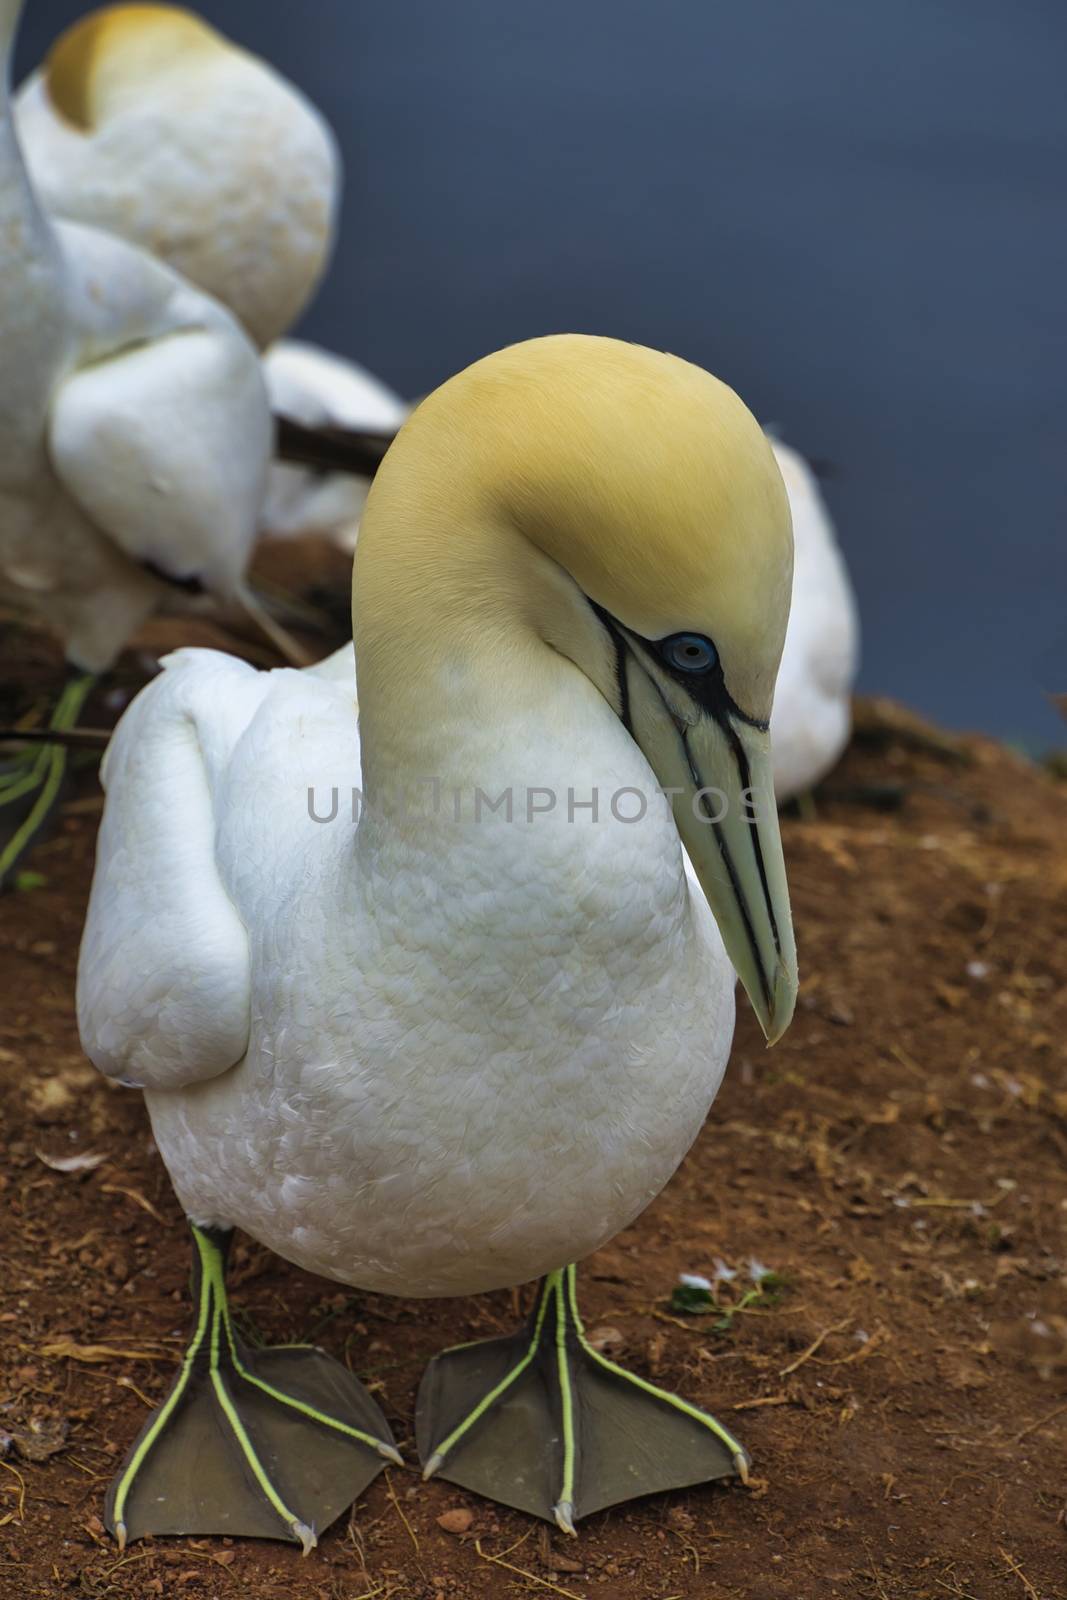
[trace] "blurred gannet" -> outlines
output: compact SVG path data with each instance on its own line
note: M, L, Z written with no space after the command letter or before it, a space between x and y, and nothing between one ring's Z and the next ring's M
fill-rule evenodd
M79 969L78 1012L84 1048L103 1073L144 1089L157 1143L192 1226L197 1267L195 1332L171 1392L143 1429L110 1490L106 1517L120 1541L148 1533L272 1534L310 1545L393 1452L384 1417L346 1369L318 1350L249 1350L234 1330L223 1285L227 1239L236 1225L301 1267L345 1283L405 1296L471 1294L544 1276L525 1332L438 1355L420 1387L416 1435L425 1470L574 1530L578 1517L636 1495L748 1470L743 1446L714 1417L611 1362L588 1342L577 1306L574 1264L632 1221L668 1181L699 1131L723 1073L733 1033L735 969L771 1042L789 1025L798 980L767 729L790 599L789 505L768 441L735 393L677 357L604 338L555 335L480 360L421 403L390 448L369 495L355 561L352 608L361 693L358 719L348 667L262 673L215 651L180 650L124 714L105 760L107 800Z
M281 339L264 354L263 367L274 413L310 427L341 427L390 436L396 433L410 409L391 389L359 365L307 343ZM260 515L260 533L268 537L289 537L307 534L322 534L350 553L354 550L361 515L369 487L369 478L346 472L316 472L277 463L271 467L265 504Z
M68 660L83 676L69 684L52 721L55 732L76 720L91 675L110 665L126 640L170 590L201 587L224 596L238 593L255 532L272 444L271 414L255 348L228 312L148 254L109 234L73 223L49 221L28 182L11 116L7 71L22 0L0 0L0 233L5 241L0 291L0 591L6 604L43 620L62 640ZM0 804L40 791L29 815L0 854L0 882L31 839L63 775L64 751L55 746L34 766L35 784L20 770L0 788Z
M830 516L811 468L801 455L773 437L772 444L789 498L794 536L794 577L789 621L776 688L771 728L776 796L779 803L810 790L837 762L849 740L851 725L851 692L858 665L858 617L855 599Z
M65 32L17 95L16 119L32 181L43 204L53 215L107 229L150 252L232 310L261 348L277 338L298 318L322 275L332 245L341 164L332 132L312 103L263 61L230 42L191 12L169 5L123 4L92 12Z

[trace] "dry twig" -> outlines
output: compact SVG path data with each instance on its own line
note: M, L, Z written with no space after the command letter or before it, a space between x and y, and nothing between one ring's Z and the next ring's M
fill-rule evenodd
M998 1552L1004 1561L1009 1570L1018 1577L1027 1596L1027 1600L1041 1600L1038 1592L1022 1570L1016 1559L1009 1554L1003 1547L998 1546Z
M1044 1416L1028 1424L1014 1436L1013 1443L1017 1444L1028 1436L1067 1411L1067 1404L1063 1404Z
M496 1556L483 1550L480 1537L474 1540L475 1551L482 1560L502 1567L522 1577L533 1584L538 1585L570 1600L586 1600L583 1596L576 1595L573 1591L567 1590L547 1579L541 1577L508 1561L502 1556Z
M823 1329L807 1349L791 1363L779 1371L779 1376L784 1377L794 1373L814 1355L821 1347L826 1338L835 1333L843 1331L850 1325L853 1319L849 1317L835 1324Z
M0 1459L0 1466L13 1475L18 1483L18 1502L14 1516L19 1523L25 1522L25 1508L26 1490L25 1481L21 1473L9 1463Z
M38 1351L33 1352L31 1347L24 1348L45 1358L59 1359L66 1358L89 1364L103 1364L114 1360L156 1362L168 1359L168 1355L137 1349L125 1350L106 1345L82 1345L65 1337L41 1346Z
M417 1555L421 1555L421 1548L417 1536L403 1510L396 1495L388 1469L387 1468L384 1475L386 1484L388 1498L391 1500L406 1531L411 1540Z
M167 1221L149 1200L137 1190L122 1186L101 1184L101 1192L108 1194L119 1194L131 1199L163 1226L168 1226Z

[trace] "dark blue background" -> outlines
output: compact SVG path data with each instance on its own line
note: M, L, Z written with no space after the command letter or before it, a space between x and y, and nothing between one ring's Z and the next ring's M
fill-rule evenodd
M901 0L878 5L825 0L546 0L520 5L501 0L302 0L206 0L200 9L225 31L268 56L316 99L337 130L348 164L343 230L332 272L305 324L306 334L366 362L406 394L417 394L493 346L559 328L612 333L674 350L715 369L795 445L836 465L827 490L859 592L864 624L864 688L889 692L943 720L1042 745L1063 735L1042 691L1067 688L1067 541L1064 528L1064 338L1067 7L1059 0ZM18 60L24 72L60 27L87 8L77 0L30 0Z

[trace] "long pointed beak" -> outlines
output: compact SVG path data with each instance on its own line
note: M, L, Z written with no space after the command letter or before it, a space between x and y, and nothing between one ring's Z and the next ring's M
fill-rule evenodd
M782 1036L793 1016L797 990L797 962L786 874L774 794L769 733L745 724L724 726L707 716L682 735L691 767L694 797L680 796L675 812L678 827L719 927L727 950L770 1044Z
M769 733L727 713L720 719L702 710L696 721L684 722L672 714L653 680L644 673L634 673L631 694L632 732L671 801L677 828L714 915L728 953L770 1044L782 1036L793 1015L797 990L797 962L784 860L774 796Z

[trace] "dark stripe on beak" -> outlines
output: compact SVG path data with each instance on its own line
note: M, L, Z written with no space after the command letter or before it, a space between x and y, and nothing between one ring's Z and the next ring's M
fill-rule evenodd
M682 730L679 735L690 776L699 795L701 807L712 829L733 890L735 901L741 914L747 942L759 975L761 993L769 1011L772 1005L772 996L747 903L743 894L732 855L719 822L714 820L708 811L706 798L701 792L704 786L701 776L692 759L686 731ZM761 878L769 910L770 904L762 861L760 857Z
M781 957L781 944L779 931L770 892L758 827L754 819L752 825L754 851L777 954ZM745 750L734 728L727 722L720 721L719 725L728 736L741 777L743 791L748 794L752 793L750 764Z

